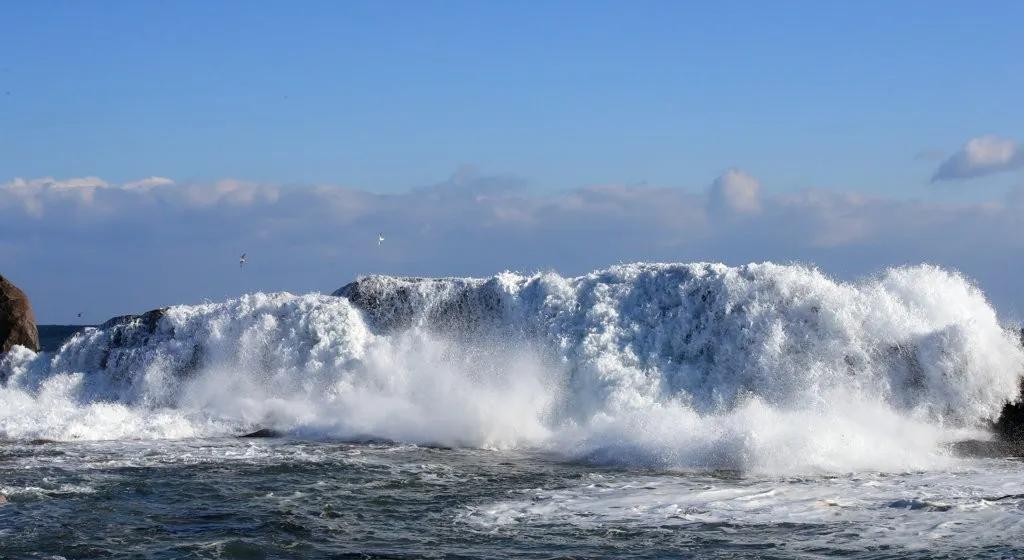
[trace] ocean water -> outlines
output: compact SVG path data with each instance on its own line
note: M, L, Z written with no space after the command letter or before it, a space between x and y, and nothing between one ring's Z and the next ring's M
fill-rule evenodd
M38 325L38 330L40 347L42 351L51 352L55 352L72 336L76 333L90 326L88 325Z
M701 264L629 264L574 278L506 273L487 279L365 278L330 295L250 294L222 303L178 307L77 332L56 351L35 353L19 347L0 358L0 534L0 557L169 557L224 558L357 556L534 557L1013 557L1024 553L1024 470L1017 459L962 458L950 451L954 441L984 438L1005 403L1018 398L1024 355L1015 331L1003 325L980 291L959 274L928 266L895 268L856 283L837 282L814 268L766 263L735 267ZM280 437L262 440L236 437L258 429L273 429Z
M0 508L0 557L85 558L130 557L169 558L445 557L802 558L859 557L863 558L1014 557L1024 552L1024 482L1020 462L1005 460L968 461L947 469L921 472L770 476L714 471L689 473L593 466L536 451L430 448L409 445L288 440L192 439L171 441L86 442L0 445L0 489L10 502Z

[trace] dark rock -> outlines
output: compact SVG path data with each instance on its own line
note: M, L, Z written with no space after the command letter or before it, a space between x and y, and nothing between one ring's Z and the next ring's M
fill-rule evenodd
M107 329L119 325L124 325L139 321L145 328L148 334L153 334L155 331L160 319L165 315L168 308L164 307L162 308L154 309L140 315L125 315L112 318L100 325L100 329Z
M158 332L160 321L165 315L168 307L151 310L141 315L125 315L112 318L100 325L100 330L110 330L109 343L99 362L99 367L105 369L119 362L110 360L122 354L129 354L145 346Z
M197 372L201 370L204 364L204 350L202 346L198 344L196 344L189 359L182 365L181 372L182 375L188 377L193 375Z
M392 329L405 329L412 325L417 311L414 291L418 283L426 281L422 278L395 278L383 276L369 276L350 283L336 290L332 295L346 298L354 305L365 313L372 322L380 326Z
M39 337L34 315L29 299L25 293L0 274L0 352L7 352L15 345L21 345L35 351L39 351Z
M993 436L993 440L966 440L953 443L950 447L954 454L962 456L989 458L1012 457L1024 457L1024 383L1022 383L1017 401L1008 403L1004 406L999 418L990 425ZM1019 332L1021 344L1024 347L1024 327Z
M1024 456L1024 384L1022 384L1017 401L1005 405L998 420L992 426L995 437L1002 450L1009 451L1003 455ZM1024 326L1019 331L1020 342L1024 347Z
M1024 401L1018 400L1018 402L1012 403L1005 405L999 418L993 426L993 430L997 437L1002 441L1015 444L1024 447ZM1020 397L1024 399L1024 394Z
M951 510L952 506L945 504L936 503L915 499L900 499L890 503L889 507L897 509L913 510L939 512L945 512Z
M283 437L281 433L275 430L267 428L263 428L253 432L238 436L238 437L243 438L276 438Z
M503 306L501 290L496 279L438 278L367 276L350 283L333 292L334 296L347 298L353 305L362 310L373 325L386 330L403 330L415 325L424 325L435 330L451 332L468 332L501 318L505 311Z
M1009 442L999 438L991 440L967 440L955 442L951 445L951 449L955 455L966 457L989 458L1017 457L1024 456L1024 447L1018 443Z

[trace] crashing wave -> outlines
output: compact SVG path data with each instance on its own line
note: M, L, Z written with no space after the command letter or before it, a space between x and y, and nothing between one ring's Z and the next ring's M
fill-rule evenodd
M182 437L224 435L259 426L315 437L382 438L408 442L497 447L537 447L591 460L651 466L780 470L926 467L943 460L942 443L996 418L1006 403L1017 398L1024 356L1013 335L1003 329L981 292L961 276L930 266L895 268L857 283L836 282L814 268L766 263L734 267L717 264L631 264L568 279L552 273L529 275L504 273L488 279L363 277L330 295L252 294L222 303L171 307L142 316L122 318L76 335L54 354L15 350L0 361L0 436L52 438Z

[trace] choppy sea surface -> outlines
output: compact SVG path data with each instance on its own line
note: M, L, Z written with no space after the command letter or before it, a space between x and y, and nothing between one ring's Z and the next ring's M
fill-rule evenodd
M0 558L284 558L349 557L550 558L579 557L824 558L840 556L864 558L1018 557L1024 554L1024 479L1019 461L974 459L940 472L873 473L788 477L744 476L727 472L686 473L597 467L565 461L548 453L419 447L401 444L222 439L62 443L10 442L0 444L0 491L8 500L0 508Z

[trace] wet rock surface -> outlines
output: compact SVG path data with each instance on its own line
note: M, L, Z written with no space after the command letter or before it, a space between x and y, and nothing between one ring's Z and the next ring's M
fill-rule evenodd
M20 345L35 351L40 350L38 332L34 314L28 296L20 289L0 274L0 352L7 352L15 345Z

